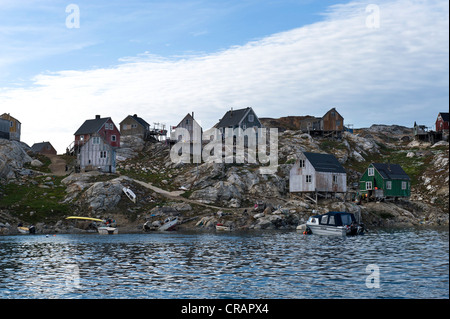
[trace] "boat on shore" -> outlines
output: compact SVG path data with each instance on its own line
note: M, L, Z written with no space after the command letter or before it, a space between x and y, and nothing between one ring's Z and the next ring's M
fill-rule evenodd
M221 223L217 223L216 226L216 230L219 231L231 231L231 227L230 226L226 226Z
M329 212L322 215L315 215L310 217L306 223L305 228L304 234L330 235L347 236L362 235L366 230L363 224L357 222L355 217L352 213L344 212Z
M35 230L35 226L31 225L28 227L26 227L21 224L20 223L17 227L18 232L22 234L35 234L36 228Z
M162 231L167 231L174 230L174 229L178 223L178 218L170 219L172 218L168 218L164 221L166 222L157 230Z
M74 216L70 216L65 219L70 220L76 220L89 221L94 222L93 226L94 227L96 228L98 233L101 234L118 234L118 229L115 220L111 219L102 220L102 219L88 217ZM98 226L95 222L101 222L100 226Z

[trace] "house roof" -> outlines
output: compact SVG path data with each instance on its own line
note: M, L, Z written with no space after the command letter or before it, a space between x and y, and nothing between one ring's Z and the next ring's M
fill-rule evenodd
M372 163L372 164L377 170L384 179L410 179L409 177L400 165L396 164L384 163Z
M111 117L104 118L96 117L95 119L87 120L83 123L81 127L73 134L75 135L88 134L92 134L98 132L101 128L110 118Z
M438 113L440 114L443 120L443 121L448 122L449 122L449 113L447 112L442 112Z
M249 112L252 110L249 106L247 108L235 110L231 110L225 113L225 114L219 122L219 123L214 126L217 127L230 127L230 126L234 127L239 125L239 124L242 120L247 114Z
M138 115L136 114L132 115L128 115L127 118L124 119L120 124L124 121L125 121L125 119L130 118L134 119L134 120L145 128L148 129L150 128L150 124L140 117L136 116Z
M345 170L334 155L330 154L314 153L308 152L304 152L304 154L308 160L313 166L316 171L322 172L345 173L347 172Z
M40 143L36 143L32 145L31 150L34 152L38 152L42 150L49 145L49 146L53 147L50 142L42 142Z

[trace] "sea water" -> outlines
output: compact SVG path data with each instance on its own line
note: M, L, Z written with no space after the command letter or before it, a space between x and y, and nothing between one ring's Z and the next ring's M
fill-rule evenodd
M61 298L65 299L108 298L184 299L211 298L267 299L366 298L449 298L449 233L448 229L413 229L372 231L363 236L351 237L338 237L307 235L295 231L197 232L178 232L106 235L90 234L76 234L0 236L0 298L31 299Z

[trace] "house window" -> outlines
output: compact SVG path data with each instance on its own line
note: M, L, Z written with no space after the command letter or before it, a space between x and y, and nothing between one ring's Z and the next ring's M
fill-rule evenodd
M300 168L305 167L305 160L299 160L299 166Z
M306 175L306 183L311 183L312 181L312 176L310 175Z
M93 137L93 144L100 144L100 138L98 137Z
M116 140L116 135L111 135L111 141L115 142Z
M254 116L255 115L251 114L248 116L248 120L249 122L253 122L254 120Z
M372 190L372 182L371 181L367 181L366 184L366 190Z
M368 168L368 176L374 176L374 169L375 168L372 167Z
M243 124L242 128L245 132L246 128L246 126L247 125Z
M386 181L386 189L391 190L392 188L392 181Z
M332 180L333 184L337 184L338 183L338 179L337 175L333 175L333 176Z
M114 124L112 123L110 123L110 130L113 130L114 128Z
M407 188L407 182L406 181L402 181L401 185L401 189L404 190L408 189Z
M84 135L80 135L80 141L84 141Z
M137 124L133 124L132 123L131 128L137 128Z
M100 151L100 158L107 158L107 151Z

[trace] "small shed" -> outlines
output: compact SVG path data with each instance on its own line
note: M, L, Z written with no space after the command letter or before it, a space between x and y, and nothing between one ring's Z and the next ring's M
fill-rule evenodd
M298 159L290 170L290 177L289 188L291 193L300 192L341 193L345 193L347 189L346 171L339 162L334 155L330 154L303 152L298 157Z
M371 163L362 176L359 183L359 190L360 194L369 198L375 198L379 199L386 198L409 197L410 193L411 185L409 177L400 165L388 163Z
M32 145L31 150L35 153L46 155L57 155L57 151L54 148L50 142L43 142L39 143L36 143Z

